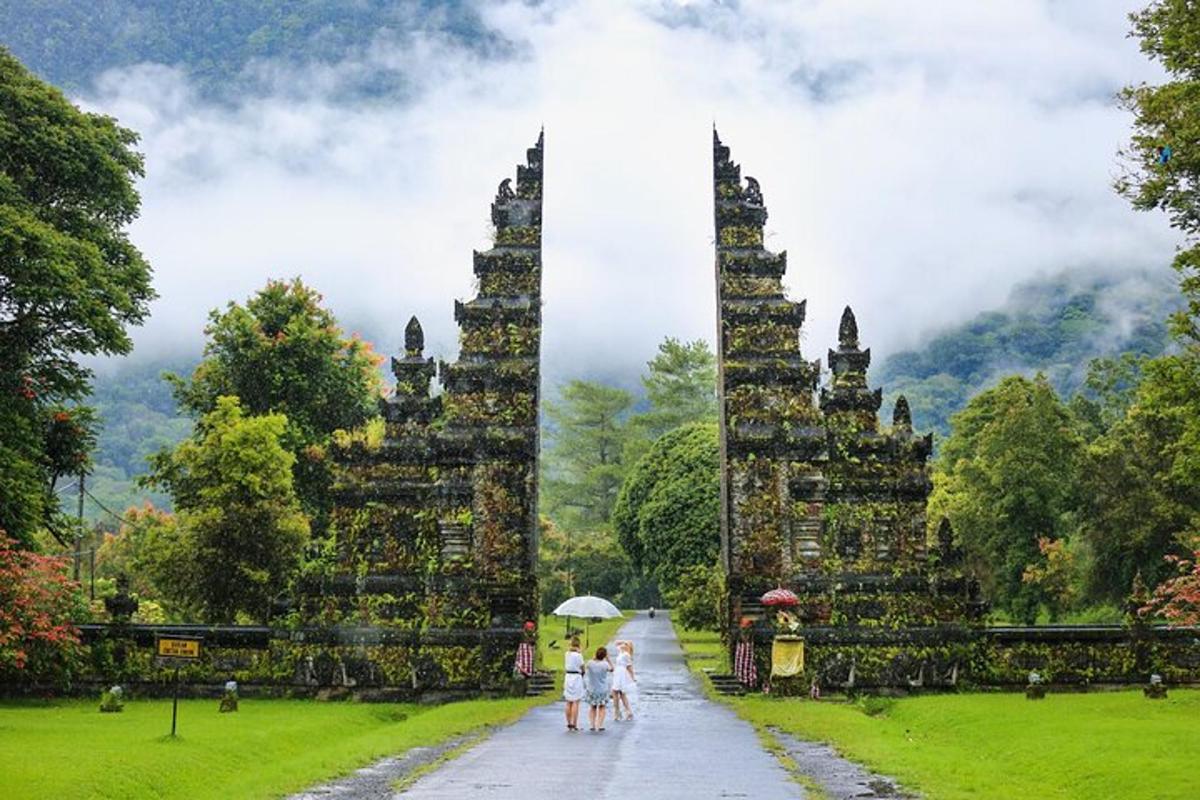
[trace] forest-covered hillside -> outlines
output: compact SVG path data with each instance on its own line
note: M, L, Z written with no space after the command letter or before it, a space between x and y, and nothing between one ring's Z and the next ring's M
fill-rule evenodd
M340 85L369 95L402 92L410 88L403 72L385 58L373 58L372 46L405 43L413 33L425 33L485 55L504 55L511 45L485 27L471 3L427 0L207 0L197 1L157 0L0 0L0 42L40 76L70 91L86 89L104 70L148 62L179 67L207 93L248 91L271 77L249 68L259 59L295 66L371 60L372 69L344 77L353 85Z
M1071 271L1017 285L1004 306L937 333L918 349L896 353L885 359L872 376L873 384L882 386L890 398L903 392L910 401L916 428L943 436L949 431L949 417L964 406L969 398L1011 373L1044 373L1061 396L1066 397L1081 387L1091 359L1127 352L1149 355L1162 354L1169 340L1165 320L1181 303L1175 274L1167 269L1156 272L1109 272Z
M192 421L178 413L169 383L161 377L164 372L189 375L199 358L186 356L170 360L124 361L118 366L100 371L95 381L93 394L89 402L95 407L101 425L96 449L93 455L94 469L88 480L88 490L99 503L89 499L85 503L85 516L94 520L112 522L112 517L99 504L118 514L131 506L149 501L160 507L169 505L169 499L158 493L138 488L134 479L147 471L147 458L159 449L176 444L191 432ZM73 500L66 504L74 510Z

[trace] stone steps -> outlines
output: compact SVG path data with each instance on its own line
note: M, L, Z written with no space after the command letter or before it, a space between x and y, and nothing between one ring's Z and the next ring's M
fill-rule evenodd
M734 675L725 673L717 673L705 669L705 673L715 691L719 694L725 696L742 696L746 694L746 687L738 681Z
M545 672L537 672L527 680L525 692L526 696L540 696L555 690L556 682L553 674Z

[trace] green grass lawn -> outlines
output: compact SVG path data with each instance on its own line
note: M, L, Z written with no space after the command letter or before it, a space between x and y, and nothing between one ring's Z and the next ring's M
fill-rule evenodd
M688 631L677 625L676 632L685 652L685 658L690 668L700 671L706 669L719 673L728 672L728 658L718 634L706 631Z
M1020 693L990 693L924 695L870 704L883 712L869 717L861 705L838 701L770 698L759 695L726 700L739 714L760 728L776 728L802 738L830 743L844 755L923 794L929 800L1037 798L1041 800L1097 800L1101 798L1188 800L1198 797L1195 765L1200 762L1200 690L1173 690L1165 701L1148 701L1139 690L1112 692L1050 694L1044 701L1030 702ZM713 666L725 669L716 634L679 632L692 667Z
M272 798L293 792L417 745L430 745L483 726L512 721L541 699L470 700L443 705L331 703L306 700L244 700L237 714L217 714L217 700L181 700L178 739L169 739L171 708L170 700L131 700L120 714L99 714L98 701L0 702L0 795L7 800L63 797L136 799L141 798Z

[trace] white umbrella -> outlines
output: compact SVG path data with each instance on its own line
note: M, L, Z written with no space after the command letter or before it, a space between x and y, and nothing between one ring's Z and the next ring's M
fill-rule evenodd
M551 614L568 617L568 630L569 628L569 618L573 616L587 619L596 618L615 618L623 616L622 612L611 602L603 598L587 595L573 597L559 605ZM590 647L590 629L587 635L587 643Z
M571 598L559 605L552 613L557 616L571 616L593 618L614 618L623 616L620 610L613 604L604 598L587 595Z

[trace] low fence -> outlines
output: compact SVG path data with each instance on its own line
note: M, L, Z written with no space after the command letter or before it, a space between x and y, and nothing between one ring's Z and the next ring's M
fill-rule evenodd
M513 680L513 661L524 632L518 628L408 630L376 627L297 628L291 629L250 626L80 624L84 653L82 668L71 682L70 693L89 693L116 682L136 694L169 693L175 670L159 666L154 644L161 636L202 639L199 659L180 668L180 683L193 695L218 695L226 680L236 679L242 692L250 695L323 696L351 696L366 700L403 700L421 697L510 693L524 688ZM49 687L1 687L13 692L39 691Z
M1176 685L1200 684L1200 628L1175 628L1157 626L1088 625L978 628L948 625L935 627L896 629L880 627L807 627L795 632L804 642L804 669L799 675L773 682L772 689L787 694L808 692L814 679L823 690L902 689L1003 688L1025 686L1031 672L1037 672L1046 683L1059 686L1146 685L1151 674L1161 675L1164 683ZM761 630L754 632L755 654L759 676L771 676L772 632Z

